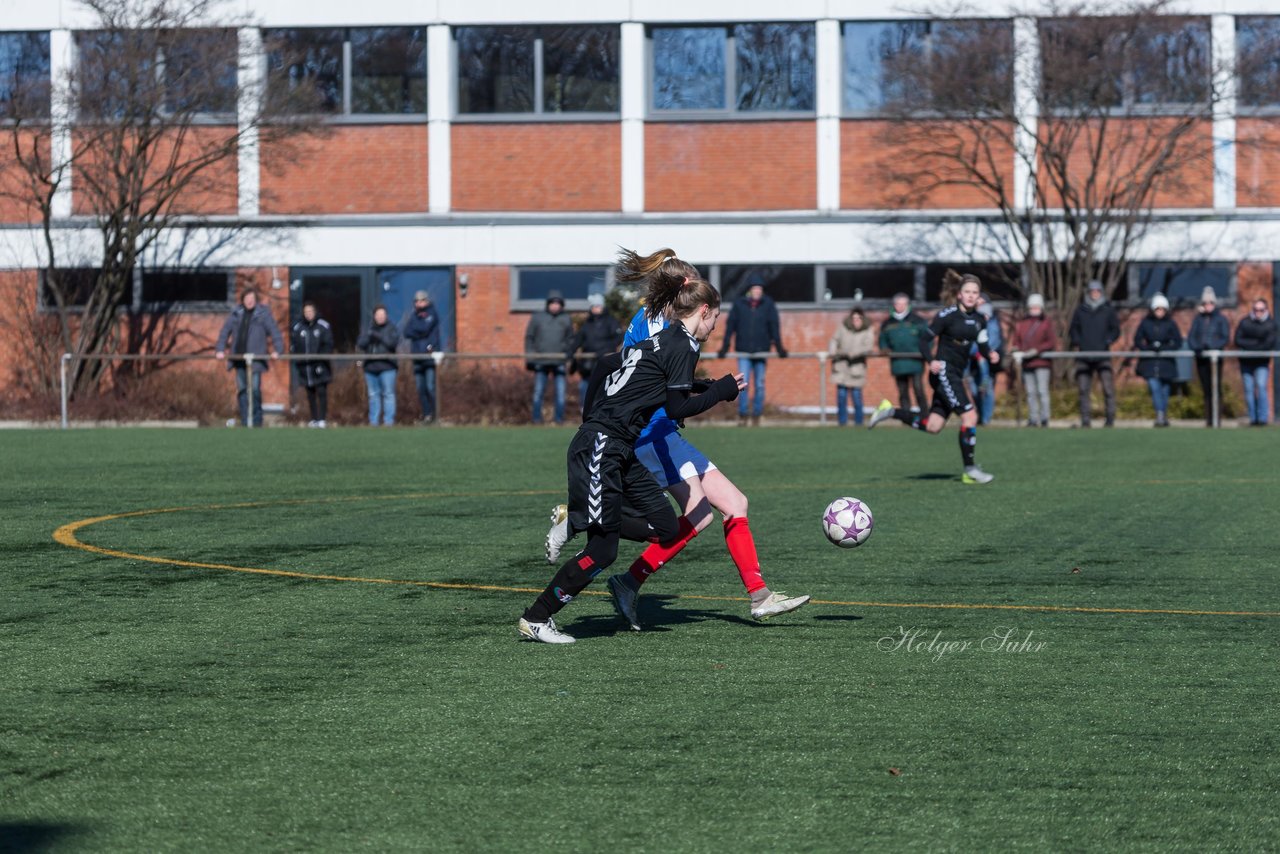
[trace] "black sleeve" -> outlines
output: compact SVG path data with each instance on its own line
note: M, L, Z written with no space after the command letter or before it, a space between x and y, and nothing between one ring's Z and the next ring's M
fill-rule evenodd
M926 366L932 359L933 341L939 335L943 321L939 316L936 316L931 324L923 326L919 339L920 352Z
M622 357L620 351L603 356L597 360L588 382L587 390L584 396L583 409L584 419L589 415L593 408L599 390L607 376L621 367Z
M679 420L705 412L720 402L735 400L739 392L736 380L732 375L727 375L712 383L707 391L701 394L690 394L687 389L668 389L665 409L669 417Z

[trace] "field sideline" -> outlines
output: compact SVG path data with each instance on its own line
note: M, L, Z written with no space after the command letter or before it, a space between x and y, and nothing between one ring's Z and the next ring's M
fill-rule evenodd
M746 492L767 581L818 601L794 615L754 624L716 525L646 586L640 635L625 631L603 595L582 595L559 620L580 643L563 648L517 642L513 623L552 571L541 556L546 514L562 493L568 429L0 431L5 522L0 535L0 640L6 677L0 713L0 850L718 850L1265 849L1280 845L1275 701L1280 683L1280 528L1280 451L1273 431L979 431L978 461L998 478L987 488L960 485L954 430L932 439L903 430L705 429L691 435ZM874 509L877 529L865 547L841 552L822 540L818 518L827 501L846 493ZM623 544L623 567L639 549Z

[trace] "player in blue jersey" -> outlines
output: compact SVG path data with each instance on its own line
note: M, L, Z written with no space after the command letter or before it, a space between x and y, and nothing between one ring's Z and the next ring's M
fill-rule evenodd
M676 501L692 530L687 532L685 542L706 528L713 519L712 508L721 513L726 544L751 602L751 615L758 620L795 610L808 602L810 596L791 596L769 589L762 577L756 547L747 516L748 499L709 459L680 434L680 424L659 408L644 429L635 444L636 457ZM646 562L643 555L626 572L609 577L608 585L616 607L635 630L640 630L637 614L637 602L641 586L659 567ZM633 346L662 332L669 324L669 313L647 305L632 318L624 339L624 347ZM562 514L562 504L552 511L552 528L547 536L547 559L553 563L565 541L572 535L572 528ZM662 250L670 253L662 268L692 278L701 278L696 268L681 260L670 250ZM619 281L647 281L648 275L623 259L615 275Z

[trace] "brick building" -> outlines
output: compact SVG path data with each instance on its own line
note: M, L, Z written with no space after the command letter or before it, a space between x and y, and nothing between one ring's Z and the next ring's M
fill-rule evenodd
M199 336L210 337L242 284L256 283L281 319L298 314L303 298L317 299L347 347L376 301L401 314L416 289L430 289L447 322L449 349L461 353L517 352L529 312L554 288L567 295L569 310L583 310L589 293L611 287L610 261L619 245L647 251L669 245L700 268L731 299L751 273L764 274L783 313L783 338L794 353L822 350L843 313L859 299L878 324L894 291L908 291L925 310L936 304L941 273L949 266L980 271L1010 259L931 236L988 222L992 210L970 188L949 187L907 207L886 192L880 177L896 155L881 144L884 44L927 53L935 32L974 22L930 20L881 0L800 0L787 4L600 0L514 3L497 0L389 0L364 4L261 0L247 5L253 18L234 29L234 43L257 61L238 75L262 74L268 86L315 86L330 131L286 149L247 140L192 211L242 230L241 237L210 255L200 271L171 267L139 271L132 296L136 310L158 302L176 307ZM1280 161L1280 148L1242 143L1277 138L1280 89L1243 80L1192 141L1204 154L1190 191L1161 200L1156 225L1137 249L1129 280L1115 294L1121 306L1138 306L1155 290L1167 290L1175 302L1212 285L1227 308L1260 295L1274 303L1280 247L1280 192L1268 179ZM55 80L74 66L94 24L73 0L12 0L0 27L0 79L44 75ZM1210 66L1187 56L1233 57L1280 27L1280 3L1192 0L1181 7L1185 37L1159 72L1175 84L1210 74ZM42 256L29 211L8 201L0 206L4 299L37 295ZM770 373L772 404L814 405L819 385L816 360L792 358ZM1037 19L1003 17L980 21L1017 48L1035 49L1042 34ZM53 208L59 223L71 232L83 224L74 173ZM241 103L209 118L206 134L234 126L252 92L236 86L228 81ZM50 144L75 131L75 117L50 109ZM883 363L873 365L869 400L889 391ZM1011 152L1005 164L1011 184L1032 179ZM300 61L280 61L276 45L291 47ZM1152 111L1177 111L1176 98Z

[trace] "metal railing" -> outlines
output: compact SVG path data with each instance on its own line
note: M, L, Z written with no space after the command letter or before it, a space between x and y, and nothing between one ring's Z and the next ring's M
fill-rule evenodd
M1197 352L1190 350L1164 351L1122 351L1106 350L1102 351L1046 351L1029 358L1025 353L1017 351L1010 354L1019 374L1022 369L1022 362L1030 359L1069 360L1134 359L1149 358L1172 359L1194 359L1198 356L1210 359L1211 388L1210 403L1211 427L1220 428L1220 367L1223 359L1273 359L1280 356L1280 351L1207 350ZM1015 421L1021 426L1022 383L1013 383L1015 399Z
M258 354L226 355L226 362L243 362L247 371L252 370L255 363L264 361L289 362L324 361L358 363L372 359L387 359L402 362L434 361L438 369L447 362L482 361L509 361L566 360L563 353L472 353L437 352L425 354L369 354L355 353L262 355ZM135 361L150 362L215 361L213 354L173 354L77 355L64 352L60 360L61 427L69 429L70 369L75 361ZM1051 351L1038 354L1035 358L1058 359L1117 359L1150 357L1163 358L1188 358L1196 355L1193 351ZM1212 410L1214 414L1214 427L1218 426L1218 405L1221 398L1217 367L1223 359L1280 357L1280 351L1240 351L1212 350L1201 352L1212 362ZM792 352L787 357L794 360L815 359L818 363L818 406L820 423L827 423L831 353L824 351ZM727 361L743 358L774 360L781 357L771 352L735 352L724 357ZM922 359L918 353L872 353L865 356L868 361L883 359ZM1022 384L1014 381L1015 419L1021 424L1022 400ZM253 412L253 384L246 382L247 412ZM1023 354L1015 352L1009 355L1019 373L1025 359ZM441 408L442 384L437 384L436 394L437 411ZM703 352L701 360L720 360L715 352Z

